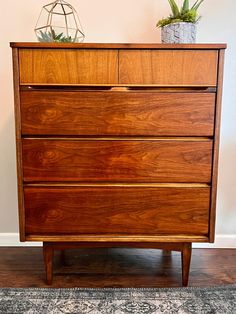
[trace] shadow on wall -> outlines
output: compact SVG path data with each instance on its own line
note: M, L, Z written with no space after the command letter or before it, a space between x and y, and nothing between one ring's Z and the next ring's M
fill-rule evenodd
M16 159L15 144L15 135L14 110L13 111L14 104L12 99L12 110L9 110L9 114L6 114L0 129L0 144L1 148L0 159L0 177L2 178L1 182L0 197L0 233L5 232L18 232L18 214L17 191Z

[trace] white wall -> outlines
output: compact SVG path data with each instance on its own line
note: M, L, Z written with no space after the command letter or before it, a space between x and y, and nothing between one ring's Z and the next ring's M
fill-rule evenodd
M221 144L220 153L218 201L217 208L217 234L228 235L236 235L236 98L236 31L235 22L236 0L205 0L200 11L203 17L198 27L198 42L206 43L215 42L225 42L229 44L226 54L222 120ZM33 29L42 6L51 1L13 0L1 1L0 20L1 37L0 35L0 84L1 88L0 99L0 233L14 233L18 231L16 182L15 152L14 129L11 51L9 45L9 41L36 41ZM156 21L160 18L165 16L169 13L168 0L163 0L68 0L78 11L86 36L86 42L160 42L160 31L155 28Z

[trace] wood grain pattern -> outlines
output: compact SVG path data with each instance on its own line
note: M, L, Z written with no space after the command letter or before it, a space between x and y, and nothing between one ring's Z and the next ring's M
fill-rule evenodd
M26 234L94 234L107 234L111 233L126 234L174 234L183 233L189 235L207 235L208 231L209 202L210 198L210 188L181 188L136 188L130 189L112 187L108 188L39 188L28 187L24 188L25 196L26 220Z
M192 247L192 243L185 243L183 246L182 253L181 251L182 267L182 283L184 287L186 287L188 286L189 276L190 265L191 259Z
M223 43L192 44L176 44L146 43L68 43L40 42L11 42L10 45L11 47L20 48L30 48L34 49L36 48L45 49L43 48L52 49L110 49L122 49L120 48L127 49L160 49L164 50L168 49L179 50L184 50L188 49L193 50L203 50L216 49L214 50L222 49L226 49L227 45Z
M53 274L53 263L54 251L51 246L50 246L45 243L43 243L43 249L44 261L45 267L46 279L46 283L47 285L51 285L52 284Z
M214 127L215 93L181 93L137 92L123 92L109 91L105 92L93 91L43 91L21 91L21 98L22 133L25 135L40 135L44 134L49 135L94 135L145 136L212 136Z
M105 182L97 182L93 183L89 182L82 182L84 183L78 182L36 182L38 183L32 182L26 182L25 181L24 186L37 187L41 187L45 186L46 187L50 186L63 187L67 187L71 186L76 187L82 187L80 186L87 187L108 187L112 186L121 187L127 187L125 188L134 187L156 187L187 188L191 187L198 188L209 187L209 183L162 183L164 182L158 183L153 182L141 183L130 183L118 182L120 183L112 182L113 183Z
M214 138L213 157L212 180L212 191L211 198L210 221L209 230L210 238L210 242L213 243L214 242L215 234L216 206L217 187L218 171L219 148L220 139L220 135L221 113L221 107L223 87L223 83L224 61L224 54L225 56L224 50L223 50L219 52L219 56L218 79L218 86L216 102L215 125Z
M70 50L60 49L56 50L44 49L19 49L20 67L20 83L46 83L83 84L102 84L111 83L115 84L118 83L118 50L92 50L88 49L74 50Z
M197 85L216 86L217 82L217 71L218 55L217 51L213 50L205 51L189 50L167 50L163 51L155 50L120 50L119 57L120 66L119 69L119 84L148 84L181 85Z
M49 140L43 139L23 139L23 165L24 179L26 182L33 181L80 181L97 182L101 181L118 182L197 182L211 182L212 141L193 141L189 140L181 141L165 140L159 141L145 140L139 141L129 140L125 141L121 140L116 141L110 140L78 140L70 139L66 140L54 139Z
M173 235L169 234L165 235L153 235L151 236L146 234L140 235L137 234L133 235L128 234L124 235L116 234L112 233L108 234L79 234L50 234L37 234L31 235L29 234L25 235L26 241L53 242L75 242L84 243L80 245L86 247L90 247L94 243L101 243L103 247L113 247L117 243L123 243L124 248L126 243L134 243L134 247L143 247L148 247L147 243L163 243L161 242L170 243L177 243L182 242L186 243L195 242L208 242L209 240L208 235L195 235L177 234ZM145 244L142 246L141 243Z
M44 241L44 255L48 283L52 282L52 265L53 249L61 247L66 248L75 245L83 247L120 246L177 249L182 251L183 284L187 286L191 253L191 242L205 242L214 240L214 230L220 115L220 106L222 91L223 55L224 44L171 45L155 44L97 44L11 43L13 49L18 175L20 226L21 240Z
M16 147L17 176L17 180L18 202L18 209L20 232L20 240L25 242L25 215L24 208L23 185L23 180L22 153L21 130L21 117L20 102L19 79L19 57L18 50L14 47L12 51L13 71L14 94L14 102L15 124Z

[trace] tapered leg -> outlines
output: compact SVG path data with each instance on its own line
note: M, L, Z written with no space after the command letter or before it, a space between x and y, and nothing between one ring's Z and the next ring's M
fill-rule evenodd
M53 272L53 259L54 251L53 247L48 244L44 242L43 245L43 250L44 260L46 275L46 284L50 285L52 284Z
M182 261L182 285L185 287L189 286L188 285L189 277L189 273L191 258L192 247L192 243L184 243L183 246L182 253L181 251Z

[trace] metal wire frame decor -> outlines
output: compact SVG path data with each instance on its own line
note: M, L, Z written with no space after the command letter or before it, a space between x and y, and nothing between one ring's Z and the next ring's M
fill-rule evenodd
M63 0L57 0L44 6L43 6L36 24L35 31L38 40L44 42L82 42L85 37L83 29L80 20L76 11L70 4Z

